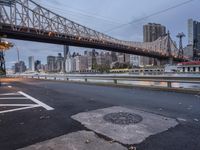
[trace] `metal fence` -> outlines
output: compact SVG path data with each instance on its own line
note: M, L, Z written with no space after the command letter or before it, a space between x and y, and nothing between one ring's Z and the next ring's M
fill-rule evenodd
M102 75L19 75L14 75L9 77L31 78L35 79L50 80L70 81L77 82L96 83L112 84L119 85L128 85L147 86L163 87L172 88L180 88L191 89L195 88L200 90L200 77L186 77L166 76L122 76Z

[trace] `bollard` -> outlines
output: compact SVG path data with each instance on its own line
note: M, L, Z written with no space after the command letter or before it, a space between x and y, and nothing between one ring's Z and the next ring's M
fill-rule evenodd
M117 84L117 79L114 79L114 84Z
M170 88L172 88L172 84L171 81L168 81L167 83L167 87Z
M67 76L66 80L69 81L69 78Z
M87 82L87 78L85 78L85 82Z

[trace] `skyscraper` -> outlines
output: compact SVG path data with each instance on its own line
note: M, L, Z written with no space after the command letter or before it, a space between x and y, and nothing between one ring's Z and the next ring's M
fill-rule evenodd
M156 40L160 37L166 35L166 27L160 24L152 23L148 23L148 24L143 26L143 41L146 42L151 42Z
M56 68L57 72L64 72L65 71L64 58L64 56L63 58L61 53L58 53L58 55L56 61Z
M47 66L49 72L55 72L56 70L56 57L54 56L48 56L47 59L47 64L48 68Z
M35 71L38 72L40 71L41 67L41 61L37 60L36 60L34 64L35 64Z
M26 71L26 66L24 61L20 61L20 62L15 63L15 71L14 69L15 73L22 73Z
M29 70L31 71L35 71L34 58L34 56L30 56L29 58L28 56L29 66Z
M69 52L69 46L65 45L64 46L64 59L66 59Z
M63 57L64 55L63 66L63 72L66 72L66 64L67 58L69 54L69 46L68 45L64 45L64 53Z
M196 21L192 19L189 19L188 22L188 41L189 45L193 45L193 47L199 50L200 50L200 22Z
M148 23L148 24L143 26L143 42L152 42L158 39L158 38L163 36L166 35L166 27L160 24L152 23ZM141 60L140 64L143 66L150 65L154 65L156 64L158 60L154 59L155 58L141 57L140 62Z

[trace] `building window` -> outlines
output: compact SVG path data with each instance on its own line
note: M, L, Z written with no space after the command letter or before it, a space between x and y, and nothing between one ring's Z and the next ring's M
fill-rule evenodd
M183 72L185 72L185 67L183 67Z
M188 67L188 72L190 72L190 67Z
M196 67L193 67L193 72L196 72Z

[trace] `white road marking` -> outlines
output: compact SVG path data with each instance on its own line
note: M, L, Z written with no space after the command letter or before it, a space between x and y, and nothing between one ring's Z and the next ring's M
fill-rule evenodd
M39 106L38 104L0 104L0 107L26 107Z
M183 118L177 118L178 121L186 122L187 120Z
M42 107L38 105L37 106L25 107L14 109L7 110L3 111L0 111L0 114L11 112L17 111L24 110L32 108Z
M1 97L0 100L5 100L12 99L16 100L17 99L30 99L26 97Z
M12 86L8 86L8 88L12 88Z
M47 110L54 110L54 108L53 108L38 100L25 93L21 91L17 92L22 95L36 103Z
M2 83L2 85L8 85L8 83Z
M0 104L0 107L21 107L19 108L12 109L0 111L0 114L12 112L23 110L34 108L41 107L45 108L47 110L53 110L55 109L51 107L36 99L25 93L21 91L20 91L16 93L8 93L0 94L0 100L14 100L19 99L17 100L23 99L30 100L34 102L35 103L37 104ZM24 96L22 97L14 97L16 96L19 95ZM4 97L6 96L13 96L11 97Z
M4 96L17 95L21 95L18 93L6 93L4 94L0 94L0 96Z

